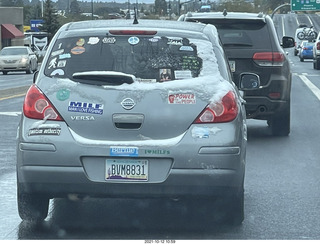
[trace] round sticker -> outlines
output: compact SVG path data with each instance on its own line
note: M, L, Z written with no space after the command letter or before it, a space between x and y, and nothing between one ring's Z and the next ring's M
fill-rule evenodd
M56 95L57 99L61 101L63 101L69 98L70 94L70 91L67 89L62 89L58 91Z
M140 38L133 36L135 37L130 37L128 40L129 44L134 45L138 44L140 40L138 39Z

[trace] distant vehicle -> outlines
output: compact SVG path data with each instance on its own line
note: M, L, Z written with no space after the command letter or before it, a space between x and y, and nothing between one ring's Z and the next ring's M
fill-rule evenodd
M35 52L38 57L42 56L43 57L44 56L46 51L49 44L48 33L46 32L25 32L24 35L25 35L24 42L24 46L27 46L31 48L33 52Z
M226 211L217 213L232 224L240 224L244 217L244 181L247 134L244 101L233 81L226 57L214 26L196 23L180 23L176 21L142 20L134 24L132 20L100 20L70 23L63 26L55 35L32 85L26 95L17 137L17 193L19 214L23 220L42 221L48 214L49 199L67 197L71 194L95 197L151 198L198 199L200 204L209 204L208 199L219 200ZM251 73L241 73L239 83L242 90L257 89L260 85L259 77Z
M295 35L295 39L294 54L296 57L299 53L299 49L302 42L302 41L306 40L311 42L311 41L315 40L317 36L317 32L314 30L313 26L309 27L306 26L308 25L302 24L296 29Z
M7 47L3 48L0 52L0 72L7 76L8 72L20 71L24 71L28 74L29 74L37 70L38 64L37 56L35 54L29 47L19 46L13 46L11 47Z
M229 60L230 66L236 81L242 72L253 72L259 74L261 81L261 88L251 91L245 92L247 118L266 120L274 136L287 136L290 132L290 109L291 85L292 77L289 62L283 48L289 48L294 46L294 39L285 35L280 43L272 20L270 16L259 13L252 13L230 12L222 11L224 12L196 13L190 13L180 16L179 21L198 22L215 25L218 30L222 42Z
M313 42L306 41L302 41L302 42L300 46L299 57L301 62L305 61L303 60L306 59L313 59L313 47L315 43Z

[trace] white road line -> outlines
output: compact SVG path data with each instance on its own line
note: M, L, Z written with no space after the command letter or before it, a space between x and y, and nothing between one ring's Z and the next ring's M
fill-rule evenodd
M320 99L320 89L313 84L307 77L303 75L299 75L300 78L305 84L312 92L318 99L319 101Z
M20 112L0 112L0 115L13 116L18 116L22 113Z

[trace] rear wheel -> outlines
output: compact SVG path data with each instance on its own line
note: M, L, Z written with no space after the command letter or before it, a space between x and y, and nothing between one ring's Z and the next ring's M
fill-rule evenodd
M18 190L20 189L18 188L17 198L18 204L18 211L21 218L22 219L28 221L37 222L42 221L47 217L49 204L49 198L39 194L24 193Z
M313 65L314 69L319 70L320 68L320 60L316 58L316 59L313 60Z
M30 63L29 66L27 70L26 69L26 74L31 74L32 72L32 66Z
M300 57L300 61L303 62L304 62L304 58Z
M270 125L272 132L273 135L276 136L288 136L290 132L290 103L285 110L280 114L273 116L268 122L269 126Z
M7 75L9 73L6 71L2 71L3 73L3 75Z

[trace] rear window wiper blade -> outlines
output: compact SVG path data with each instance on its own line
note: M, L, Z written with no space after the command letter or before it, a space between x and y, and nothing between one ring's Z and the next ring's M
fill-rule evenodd
M135 78L133 75L127 74L121 72L109 71L87 71L85 72L79 72L72 74L72 78L81 83L83 83L95 85L113 85L115 86L125 84L131 84L133 83Z
M242 46L247 47L251 47L254 45L247 43L224 43L223 46Z

